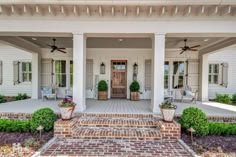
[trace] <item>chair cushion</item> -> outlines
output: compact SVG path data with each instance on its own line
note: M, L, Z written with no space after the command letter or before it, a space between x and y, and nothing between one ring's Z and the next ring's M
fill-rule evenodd
M52 94L52 88L46 87L43 88L43 93L46 94Z
M185 90L184 93L185 96L194 96L194 93L193 92L189 90Z

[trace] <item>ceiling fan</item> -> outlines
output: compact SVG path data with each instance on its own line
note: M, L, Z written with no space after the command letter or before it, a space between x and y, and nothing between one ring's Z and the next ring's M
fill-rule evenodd
M51 39L53 40L53 44L51 45L47 44L47 46L48 46L52 49L51 52L51 53L55 51L55 50L59 51L63 53L67 53L64 51L63 50L67 49L65 48L60 48L55 45L56 41L56 39L55 38Z
M190 46L192 47L187 46L187 39L184 39L185 44L184 47L180 47L182 51L179 53L181 54L185 52L186 51L197 51L199 50L194 48L200 47L200 45Z

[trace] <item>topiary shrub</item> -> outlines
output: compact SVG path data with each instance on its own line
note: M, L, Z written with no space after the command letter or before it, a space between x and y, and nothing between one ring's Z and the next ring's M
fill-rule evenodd
M194 107L190 107L186 109L185 109L182 114L179 121L181 125L181 127L185 130L189 129L191 126L195 131L195 135L198 136L203 136L207 135L209 131L208 124L208 120L204 112L203 112L199 109Z
M53 110L49 108L43 108L41 109L40 109L34 112L32 116L31 123L31 128L33 132L37 131L37 126L38 128L40 124L41 125L44 127L44 131L50 131L54 126L54 122L56 121L57 117Z
M3 103L7 101L5 97L6 96L0 95L0 103Z
M215 101L220 103L229 104L230 104L230 100L231 100L230 96L227 94L216 94L216 98Z
M20 100L24 100L28 98L27 94L25 93L21 94L23 93L18 93L18 94L15 98L16 101Z
M108 86L105 80L101 80L100 82L99 80L98 87L98 91L107 91L108 90Z
M133 92L139 92L140 88L140 86L138 82L137 81L133 81L130 86L130 91Z

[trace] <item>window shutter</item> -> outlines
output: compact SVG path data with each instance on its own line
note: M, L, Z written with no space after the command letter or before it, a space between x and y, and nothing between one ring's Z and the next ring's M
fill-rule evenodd
M222 85L221 83L222 86L227 88L228 84L228 63L224 63L220 64L222 65Z
M20 63L19 61L14 61L13 64L13 81L14 85L21 83L20 82L20 75L19 77L20 73L19 71Z
M151 60L145 60L145 90L151 90Z
M53 72L52 59L42 59L41 62L41 86L44 87L51 87L52 85L52 74Z
M3 80L3 70L2 61L0 61L0 86L2 84Z
M187 65L186 69L187 67L186 78L186 85L195 89L197 89L199 84L199 60L195 59L190 59L187 61Z
M87 59L86 62L86 89L91 89L92 91L93 87L93 60L91 59Z

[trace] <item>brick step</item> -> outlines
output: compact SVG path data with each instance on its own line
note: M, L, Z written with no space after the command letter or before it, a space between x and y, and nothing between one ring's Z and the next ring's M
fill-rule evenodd
M73 133L72 137L74 138L97 139L95 138L100 139L104 138L107 139L111 138L118 139L157 139L157 140L161 139L161 135L159 130L155 128L118 128L114 127L110 128L106 127L78 127Z
M152 118L153 116L153 114L125 114L111 113L105 114L107 113L102 114L104 113L84 113L82 114L81 115L81 116L94 117L118 117L133 118Z
M151 118L134 118L116 117L94 117L82 116L84 117L80 117L77 122L77 125L81 126L106 127L141 127L152 128L156 128L156 125L153 119Z

